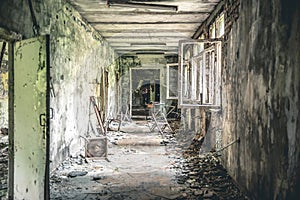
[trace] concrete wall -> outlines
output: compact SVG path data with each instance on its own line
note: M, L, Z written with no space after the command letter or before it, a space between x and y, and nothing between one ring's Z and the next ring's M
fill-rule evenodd
M114 58L114 52L104 40L88 25L84 21L74 9L69 4L64 1L58 0L52 0L48 1L32 1L33 11L34 11L40 34L50 34L50 51L51 79L53 86L51 103L54 113L53 119L51 121L51 170L68 155L76 155L84 146L84 141L79 136L87 136L89 113L94 110L89 110L89 97L97 93L96 89L103 71L108 71L108 75L109 85L107 101L106 112L111 116L115 115L116 110L112 109L116 103L115 96L118 90L115 83L116 79L116 66ZM9 1L3 0L0 5L0 27L22 34L24 38L29 38L34 36L32 18L29 7L28 1Z
M269 1L253 0L251 1L240 1L240 13L237 21L229 21L232 25L231 29L226 38L224 48L225 63L223 71L223 139L223 146L237 138L241 139L240 144L234 144L223 152L223 162L229 172L239 184L245 188L252 199L278 199L295 198L299 195L300 151L300 117L299 113L300 105L300 76L299 72L300 58L300 20L300 5L294 0L275 0Z

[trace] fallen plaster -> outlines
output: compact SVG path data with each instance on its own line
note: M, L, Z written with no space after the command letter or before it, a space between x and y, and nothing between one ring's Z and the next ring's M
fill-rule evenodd
M120 130L118 131L129 133L139 133L137 132L144 133L149 133L150 131L147 121L134 122L122 121L121 123ZM113 122L109 124L109 129L113 131L117 131L118 129L119 124L117 122Z
M87 158L80 156L67 159L62 163L52 175L51 180L51 199L118 199L122 200L127 199L223 199L246 199L227 174L225 169L221 166L215 154L209 153L204 155L190 154L186 154L176 140L174 135L166 132L163 138L158 132L146 133L127 133L112 131L107 132L108 152L107 158ZM199 146L194 149L199 152ZM163 139L166 143L160 143ZM145 130L148 126L144 124Z

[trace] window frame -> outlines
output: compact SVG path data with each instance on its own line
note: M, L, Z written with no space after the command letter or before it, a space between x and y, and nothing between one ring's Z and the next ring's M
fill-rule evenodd
M179 43L179 68L178 72L179 82L178 92L179 106L186 107L186 106L197 107L204 107L219 108L221 105L221 55L222 39L219 38L215 39L209 39L187 40L181 40ZM186 63L191 63L190 72L192 76L192 80L191 85L186 85L191 80L186 80L188 77L184 65ZM194 48L195 45L200 47L200 50L190 53L190 55L186 60L185 53L191 49L188 48ZM210 71L210 75L207 77L212 79L205 81L206 70L207 66ZM211 64L207 65L207 55L209 55L209 52L213 52L210 59L211 59ZM211 87L207 90L212 93L204 93L207 87ZM209 101L202 101L209 98ZM201 46L205 47L202 50ZM207 86L207 83L212 85ZM208 49L207 46L211 46Z

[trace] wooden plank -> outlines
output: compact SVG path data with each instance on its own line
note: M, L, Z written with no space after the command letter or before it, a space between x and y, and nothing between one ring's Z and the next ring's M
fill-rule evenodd
M91 95L90 100L93 106L97 119L98 122L101 129L101 131L104 135L106 134L103 123L100 113L100 111L96 103L95 98L96 97L92 96Z

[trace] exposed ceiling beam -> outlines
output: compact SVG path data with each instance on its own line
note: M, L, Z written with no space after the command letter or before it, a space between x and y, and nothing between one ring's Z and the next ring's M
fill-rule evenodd
M175 22L173 21L185 23L186 22L202 22L210 15L208 14L200 14L180 15L175 15L169 14L167 15L147 13L142 14L130 15L123 15L119 13L114 13L116 14L81 14L90 22L125 22L123 21L130 22Z
M99 11L106 11L109 9L110 11L125 12L129 12L142 11L136 8L128 7L124 8L120 7L114 7L108 8L107 3L106 1L101 2L98 0L93 1L89 0L68 0L79 12L94 11L98 12ZM182 0L174 0L172 1L166 1L162 2L162 4L169 5L174 5L174 4L178 5L178 11L176 12L210 12L212 11L212 7L216 5L219 1L220 0L206 0L198 1L195 3L194 1ZM150 11L150 9L145 9L145 12ZM162 10L161 12L166 12Z
M107 0L67 0L71 3L87 22L97 30L105 39L113 49L117 52L133 54L138 53L161 53L178 54L178 44L180 40L184 40L191 39L196 33L199 28L209 17L211 13L217 6L221 0L110 0L108 2L124 4L129 7L108 7ZM155 8L178 6L178 12L155 9L149 9L154 4ZM133 2L140 5L128 5ZM141 4L146 7L140 9Z
M112 29L99 29L97 30L101 33L119 33L117 34L124 33L149 33L153 34L158 33L179 33L177 34L184 33L194 33L194 31L189 29L180 29L176 28L170 29L158 29L154 28L144 29L133 29L135 30L129 29L124 29L126 30L119 28L116 28Z
M94 25L102 24L107 25L115 25L113 24L122 25L152 25L171 24L194 24L199 25L204 21L185 21L187 22L179 21L172 21L167 22L163 21L149 22L137 22L139 21L133 22L124 21L120 22L110 22L98 21L92 22L88 21L89 24Z
M113 42L117 41L121 42L136 43L160 43L164 42L164 43L176 41L181 40L191 39L190 38L182 37L178 38L168 37L126 37L120 38L110 37L105 39L109 41L109 42Z
M179 24L141 24L138 26L133 26L129 24L116 24L118 25L112 24L93 24L94 27L99 30L138 30L151 31L155 29L158 31L165 30L173 31L174 30L193 30L193 31L197 30L197 29L201 23L197 24L189 24L181 23Z
M146 33L142 32L143 33L137 32L125 32L119 33L105 32L101 32L101 35L104 37L173 37L175 38L180 37L191 38L194 32L150 32Z
M112 15L117 14L123 16L127 16L146 15L169 15L173 16L182 15L199 15L208 14L211 12L207 11L187 11L169 12L163 12L145 11L137 10L133 12L125 11L113 11L109 10L103 11L94 11L88 10L90 11L80 11L80 14L85 15Z

